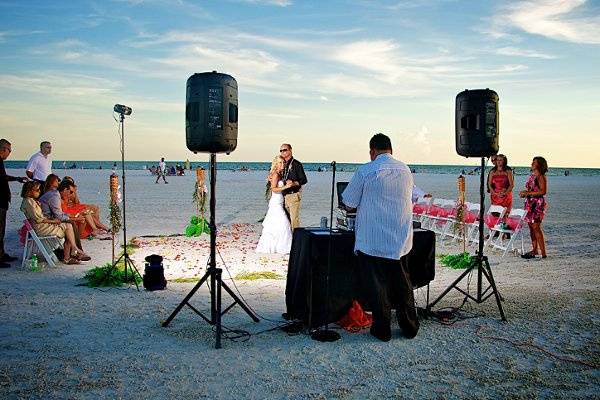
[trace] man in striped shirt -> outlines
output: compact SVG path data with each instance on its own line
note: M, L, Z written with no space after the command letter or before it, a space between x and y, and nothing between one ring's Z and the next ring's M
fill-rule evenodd
M419 330L419 325L414 304L413 290L408 271L406 256L412 248L412 202L413 178L410 170L403 162L393 159L391 140L385 135L379 133L370 138L370 162L358 168L342 195L343 203L348 207L357 209L355 229L356 237L354 250L358 255L365 294L371 306L373 315L373 324L370 331L372 335L383 341L389 341L391 337L391 308L395 308L398 321L404 337L414 338Z

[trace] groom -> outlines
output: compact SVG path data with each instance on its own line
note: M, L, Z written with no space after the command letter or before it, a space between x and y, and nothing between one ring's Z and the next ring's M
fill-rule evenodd
M283 191L285 208L290 220L292 231L296 228L300 226L300 220L299 216L300 212L302 186L308 182L301 162L293 158L291 145L285 143L280 146L280 154L285 161L283 176L284 183L291 183L291 187Z

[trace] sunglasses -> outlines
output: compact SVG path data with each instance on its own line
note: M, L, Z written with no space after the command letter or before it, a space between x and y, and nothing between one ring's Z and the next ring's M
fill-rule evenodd
M280 149L280 153L286 152L290 150L288 149Z

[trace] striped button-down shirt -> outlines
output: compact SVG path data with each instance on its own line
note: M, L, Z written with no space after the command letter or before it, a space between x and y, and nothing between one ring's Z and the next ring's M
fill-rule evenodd
M413 234L412 227L412 207L411 196L413 188L413 179L410 169L402 162L394 159L390 154L385 153L377 156L375 160L359 167L341 196L345 205L357 209L357 215L355 227L356 238L354 250L373 256L397 260L408 253L412 247Z

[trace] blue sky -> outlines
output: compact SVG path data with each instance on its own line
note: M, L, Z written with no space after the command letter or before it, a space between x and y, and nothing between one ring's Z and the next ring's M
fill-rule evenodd
M205 159L190 153L185 146L184 117L186 79L194 73L215 70L233 75L238 81L240 113L238 149L224 160L268 161L275 155L281 142L292 142L296 157L304 161L366 162L370 135L380 131L391 136L397 157L410 163L433 164L479 163L456 155L454 140L454 98L462 89L492 88L500 95L500 146L513 165L528 165L533 156L544 155L552 166L600 167L597 155L600 144L600 1L456 1L452 0L374 1L227 0L213 1L116 0L112 1L0 1L0 134L14 144L11 159L28 159L42 139L54 142L54 159L85 159L108 160L120 158L117 131L111 113L114 103L129 104L135 111L126 123L127 159Z

